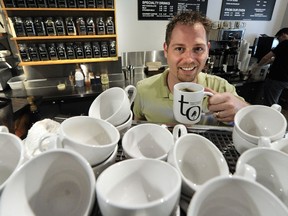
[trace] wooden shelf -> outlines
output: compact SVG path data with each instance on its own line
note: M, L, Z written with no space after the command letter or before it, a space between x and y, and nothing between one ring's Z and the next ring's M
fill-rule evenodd
M48 8L44 7L40 8L29 8L5 7L4 0L0 0L2 10L8 23L9 31L10 35L14 35L10 39L17 48L19 43L45 43L45 41L49 43L52 42L68 42L81 41L86 42L90 40L94 41L98 38L100 42L103 40L115 40L117 45L117 34L93 35L79 35L67 36L69 35L61 36L29 36L17 37L16 35L11 17L17 16L22 17L34 17L38 16L43 17L53 16L70 17L70 16L74 18L79 16L92 17L95 19L100 16L104 17L108 17L110 16L114 17L114 29L116 32L116 13L115 2L114 4L114 8ZM34 66L47 65L66 64L85 63L102 62L117 61L118 57L117 46L116 48L116 57L95 58L73 59L38 61L20 62L19 65L22 66Z
M17 37L13 37L10 39L16 41L31 40L57 40L74 39L103 39L112 38L116 38L116 35L114 34L109 35L105 34L107 35L83 35L65 36L29 36Z
M34 66L49 65L64 64L68 64L85 63L98 62L102 62L117 61L118 59L118 57L107 57L105 58L91 58L77 59L73 59L57 60L39 61L38 61L20 62L19 65L22 66Z

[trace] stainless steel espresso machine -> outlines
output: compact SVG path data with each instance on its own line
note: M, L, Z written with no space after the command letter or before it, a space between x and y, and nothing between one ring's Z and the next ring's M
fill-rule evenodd
M213 29L211 33L210 40L211 46L209 52L209 57L210 73L218 75L225 78L229 80L234 77L238 77L239 75L238 62L238 58L239 48L244 35L244 29Z

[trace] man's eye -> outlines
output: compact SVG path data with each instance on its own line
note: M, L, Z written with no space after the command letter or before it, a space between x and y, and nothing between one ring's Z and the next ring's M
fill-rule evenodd
M201 47L197 47L193 49L195 53L201 53L205 51L205 49Z
M184 52L184 48L180 47L176 47L175 50L179 52Z

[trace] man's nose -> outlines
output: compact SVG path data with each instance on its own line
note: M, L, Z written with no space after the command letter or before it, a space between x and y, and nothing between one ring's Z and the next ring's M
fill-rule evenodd
M192 62L194 61L195 57L194 53L190 50L187 50L184 54L184 56L183 56L185 60L185 61Z

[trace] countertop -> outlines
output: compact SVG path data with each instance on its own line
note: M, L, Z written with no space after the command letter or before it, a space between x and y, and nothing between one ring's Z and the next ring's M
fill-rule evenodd
M8 89L0 93L0 97L6 97L12 99L13 107L13 112L15 113L19 112L23 108L28 106L27 96L28 97L32 96L36 98L41 98L42 100L65 99L69 98L71 99L75 98L90 97L96 97L107 88L115 87L119 87L124 88L129 84L136 85L138 81L143 79L147 76L141 71L136 71L133 77L126 79L125 78L124 74L120 73L114 74L109 75L109 85L95 84L91 85L87 87L81 87L81 88L70 85L69 80L64 81L67 87L63 90L59 90L57 87L57 84L53 85L45 85L45 81L36 87L26 88L15 90ZM243 80L239 76L228 81L235 86L241 86L245 84L245 83L260 82L256 80Z

